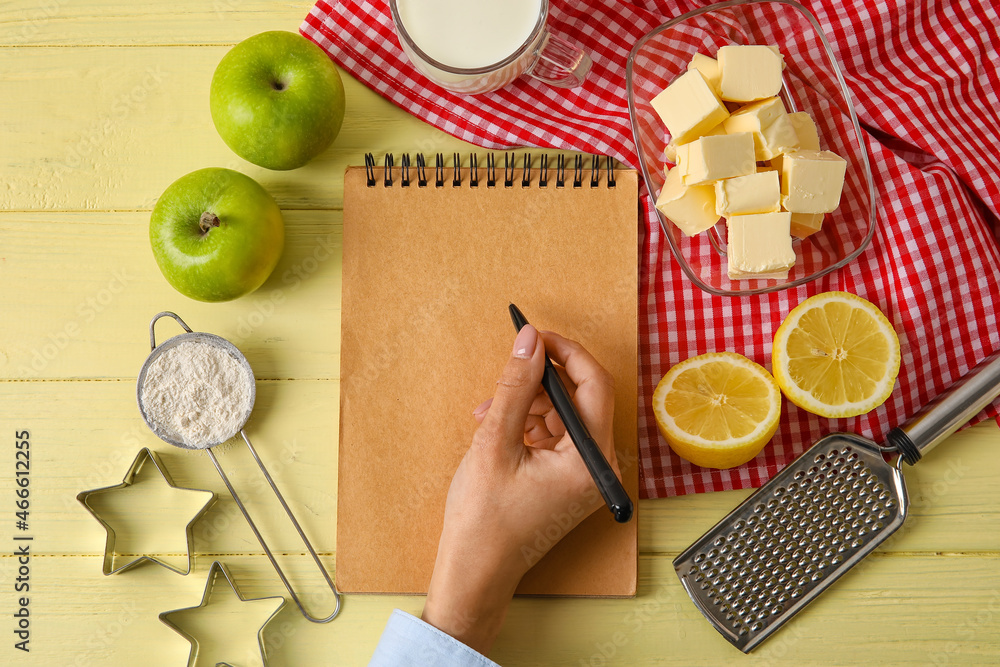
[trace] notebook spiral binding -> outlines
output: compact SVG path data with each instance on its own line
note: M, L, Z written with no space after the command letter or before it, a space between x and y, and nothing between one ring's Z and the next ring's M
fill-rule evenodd
M433 181L428 178L428 166L424 153L417 153L415 161L416 183L417 187L426 187L431 183L438 188L445 187L447 171L444 153L435 154ZM595 188L600 185L602 172L602 161L606 162L606 183L608 188L615 188L614 159L592 154L590 161L590 187ZM502 185L506 188L513 188L517 179L518 166L515 152L504 152ZM523 153L520 169L520 187L530 188L535 157L528 153ZM577 154L574 159L571 186L578 189L584 187L585 156ZM452 157L451 174L451 187L462 187L464 174L461 153L455 152ZM394 155L386 153L381 167L383 187L394 187ZM488 153L486 161L486 188L497 187L498 164L495 153ZM378 182L378 167L373 153L366 153L365 158L367 187L375 187ZM556 158L555 179L555 188L567 187L567 171L566 156L561 154ZM411 159L409 153L404 153L400 160L399 187L411 186ZM480 185L479 156L471 152L468 167L468 186L475 188ZM549 159L547 153L539 156L538 187L545 188L549 186Z

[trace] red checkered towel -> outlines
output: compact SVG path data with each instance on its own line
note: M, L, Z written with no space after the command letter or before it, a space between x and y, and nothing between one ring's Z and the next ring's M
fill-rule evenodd
M836 4L802 0L817 18L833 47L854 98L870 155L879 199L879 224L870 247L851 265L800 288L756 297L712 297L689 282L670 253L648 194L643 187L644 227L640 272L639 446L642 496L648 498L759 486L821 436L833 431L854 431L877 440L1000 345L996 316L1000 297L1000 178L997 174L1000 19L995 0L892 0L880 4L854 0ZM492 149L529 145L609 155L638 169L626 102L625 75L627 55L638 38L668 19L708 3L685 0L663 4L649 0L551 0L550 30L582 45L595 61L585 85L575 90L553 89L527 77L498 92L468 98L450 93L420 76L401 52L386 2L319 0L299 29L357 79L398 106L456 137ZM881 408L858 418L833 420L813 416L785 401L781 425L772 443L752 462L723 472L696 467L678 458L659 436L650 405L653 388L671 365L704 352L736 350L769 368L772 335L786 314L806 297L828 290L853 291L879 306L894 325L902 345L902 365L896 390ZM998 415L996 403L976 419Z

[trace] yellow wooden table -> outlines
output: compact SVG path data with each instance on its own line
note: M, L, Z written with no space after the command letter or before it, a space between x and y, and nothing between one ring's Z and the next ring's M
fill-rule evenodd
M190 645L156 618L163 611L199 604L212 561L224 560L246 596L281 595L280 583L205 455L172 449L148 433L135 406L134 379L148 351L147 322L160 310L176 310L192 327L228 337L245 352L258 377L258 399L248 430L330 569L335 565L336 480L342 179L345 166L362 163L364 152L468 151L470 147L427 126L345 77L349 110L336 146L305 168L289 172L264 171L238 159L216 135L207 106L213 69L230 45L268 29L296 30L310 1L214 0L138 3L131 0L9 0L0 6L0 457L0 663L52 667L99 665L185 665ZM670 565L673 557L747 495L733 492L640 502L640 592L635 600L516 599L492 657L507 665L975 664L1000 663L1000 435L990 423L959 433L906 473L913 513L900 533L752 655L744 658L710 628L684 594ZM280 265L260 292L234 302L202 305L179 295L160 277L147 243L150 206L169 183L189 171L208 166L231 166L259 180L276 197L285 214L289 240ZM119 484L142 446L159 452L176 485L215 490L220 498L193 526L194 569L187 577L150 563L113 576L102 576L105 532L74 498L83 490ZM289 605L266 628L271 666L356 665L366 662L393 606L419 614L422 598L351 596L332 625L310 625ZM253 500L264 530L281 552L280 560L318 611L332 604L293 534L266 495L244 451L231 445L221 458ZM183 529L152 510L126 549L169 540L163 558L183 565ZM16 442L20 431L30 432L30 503L26 530L17 529ZM231 613L222 634L232 643L232 664L259 665L254 628ZM16 648L20 622L28 625L29 653ZM26 566L14 553L30 544Z

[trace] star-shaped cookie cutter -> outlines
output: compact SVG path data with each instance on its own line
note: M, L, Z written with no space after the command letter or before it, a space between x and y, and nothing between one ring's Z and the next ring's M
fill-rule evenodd
M132 568L146 561L152 562L185 576L191 571L193 558L191 546L193 539L193 524L215 501L216 495L213 491L180 487L175 485L156 453L148 448L143 447L139 452L124 478L122 484L85 491L77 495L77 499L97 520L107 530L107 536L102 571L105 576L116 574ZM187 549L187 566L183 569L153 555L143 554L119 567L115 567L116 553L115 548L117 535L114 529L91 504L92 496L131 487L144 466L151 464L169 486L177 490L208 495L206 502L202 507L186 525Z
M287 602L283 596L271 596L259 598L247 598L242 595L229 572L225 564L219 561L213 561L209 571L205 589L201 602L196 606L176 609L160 613L158 617L161 621L190 642L191 646L187 667L197 667L200 648L200 643L196 637L170 618L174 614L207 607L211 604L211 599L220 574L241 602L258 602L268 600L280 600L280 602L260 627L257 633L258 643L263 667L267 667L268 663L264 638L264 631L267 626L281 610ZM229 666L228 662L216 662L212 667Z

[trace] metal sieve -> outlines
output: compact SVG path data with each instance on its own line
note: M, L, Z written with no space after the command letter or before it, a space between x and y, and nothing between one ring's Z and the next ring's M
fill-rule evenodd
M886 445L879 445L856 434L834 433L819 440L672 561L679 578L695 605L724 637L743 652L751 651L895 532L903 523L909 507L901 463L914 464L1000 395L1000 351L992 354L901 426L889 432ZM884 454L899 453L892 463L886 461Z
M209 449L225 442L240 433L251 415L256 395L253 371L245 357L231 342L219 336L204 332L192 332L178 316L172 313L166 312L157 315L150 326L151 351L140 370L137 381L137 401L140 412L147 426L162 440L174 446L186 449ZM220 348L229 354L244 370L245 377L251 378L249 389L250 396L248 408L239 423L237 428L217 442L212 442L202 446L198 446L174 439L172 432L156 422L146 409L143 400L143 387L150 368L157 359L169 350L185 342L190 342ZM175 336L156 346L153 324L158 319L165 316L174 317L187 333Z
M219 336L203 332L195 332L175 313L166 311L158 314L150 321L149 330L151 352L143 363L137 379L137 404L145 422L152 432L165 442L184 449L205 449L214 465L289 594L305 618L313 623L324 623L332 621L339 613L341 606L341 599L333 581L284 498L260 458L243 428L251 415L256 396L254 375L247 359L231 342ZM152 363L169 349L186 342L191 342L221 348L236 360L243 368L248 379L250 397L248 409L235 430L219 441L202 446L196 446L171 438L172 431L151 418L143 403L143 385ZM212 448L238 435L242 438L259 468L334 595L336 605L334 611L328 617L320 618L313 616L307 611L290 583L219 462ZM163 317L172 317L186 333L175 336L157 346L155 335L155 323Z

